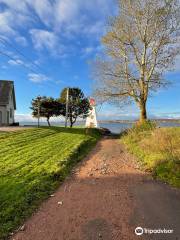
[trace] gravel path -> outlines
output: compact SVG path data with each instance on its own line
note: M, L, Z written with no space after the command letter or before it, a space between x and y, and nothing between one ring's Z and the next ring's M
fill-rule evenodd
M47 201L42 204L40 208L25 224L21 231L20 231L10 239L19 240L115 240L158 239L164 240L171 239L179 239L180 233L180 194L179 190L174 189L155 181L148 175L138 170L132 156L128 154L120 143L118 139L104 138L97 145L87 158L76 167L72 174ZM149 228L168 227L174 230L174 234L163 234L136 236L133 230L138 226Z

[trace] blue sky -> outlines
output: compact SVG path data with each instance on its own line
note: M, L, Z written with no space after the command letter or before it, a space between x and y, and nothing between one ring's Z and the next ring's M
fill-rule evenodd
M0 50L10 56L12 59L0 54L0 79L9 79L15 82L17 105L16 120L31 120L30 113L30 100L40 94L49 96L58 97L62 89L67 86L77 86L81 88L87 96L91 95L91 91L92 81L88 63L101 51L100 37L105 33L106 27L107 16L114 14L115 10L115 5L112 0L78 0L74 1L70 0L0 0ZM153 117L180 117L180 91L179 78L180 68L177 61L174 73L167 73L167 77L173 81L174 85L167 89L163 89L153 95L148 102L148 107L149 115ZM122 109L114 107L105 104L102 108L98 107L98 114L100 119L120 119L137 117L138 109L134 106L126 106ZM23 57L20 52L27 56ZM1 38L5 39L4 43Z

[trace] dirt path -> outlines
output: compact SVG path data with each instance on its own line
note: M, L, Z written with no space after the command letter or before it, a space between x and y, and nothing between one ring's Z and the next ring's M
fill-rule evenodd
M38 212L33 215L25 224L25 229L11 238L17 240L113 240L124 240L147 239L164 239L179 239L180 233L180 209L180 192L165 185L152 180L151 177L137 169L132 157L124 149L117 139L110 139L106 138L99 142L94 150L89 155L75 170L72 175L65 181L51 198L44 202ZM152 228L167 227L174 230L174 234L159 234L148 236L146 233L141 236L135 236L134 229L138 226Z
M0 132L12 132L24 130L34 128L30 126L29 126L25 127L27 126L21 127L23 126L19 126L15 127L17 126L2 127L0 125Z

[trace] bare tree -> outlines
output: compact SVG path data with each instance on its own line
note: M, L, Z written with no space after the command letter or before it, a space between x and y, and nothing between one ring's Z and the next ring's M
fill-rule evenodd
M95 71L95 95L102 101L119 102L134 101L140 109L141 114L140 119L141 123L147 119L146 104L151 91L155 91L162 86L163 86L168 82L164 78L164 72L172 69L176 57L180 52L179 40L180 26L180 19L179 15L180 11L179 4L179 0L119 0L119 13L117 16L110 19L109 27L106 35L101 39L104 46L104 55L100 57L96 60L94 65Z

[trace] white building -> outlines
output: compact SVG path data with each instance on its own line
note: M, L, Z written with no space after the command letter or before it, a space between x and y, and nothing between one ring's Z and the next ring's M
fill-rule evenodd
M90 100L91 109L88 116L86 120L86 128L98 128L98 125L96 113L96 107L95 100L92 98L90 98L89 102Z
M16 103L14 86L14 82L12 81L0 80L0 126L6 126L10 125L14 123L14 115L16 108Z

